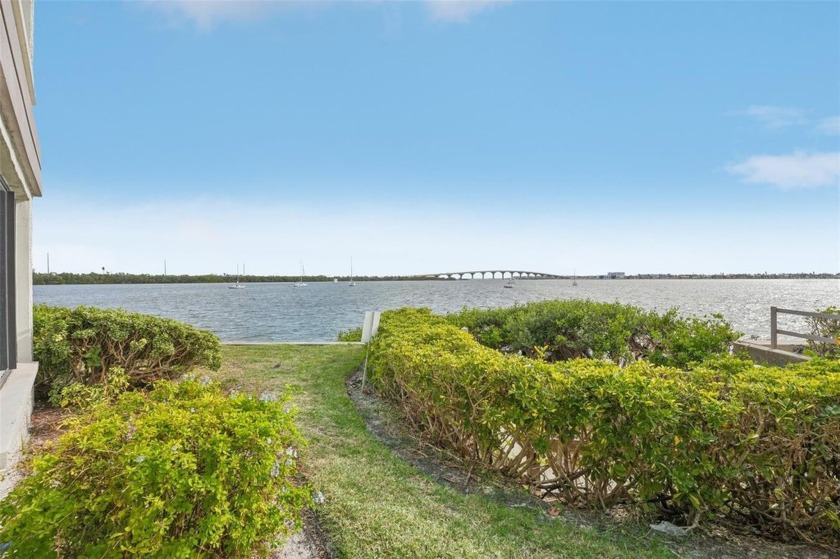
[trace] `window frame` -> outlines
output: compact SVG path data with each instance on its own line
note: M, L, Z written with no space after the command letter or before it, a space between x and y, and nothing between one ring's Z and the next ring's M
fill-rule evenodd
M15 222L16 204L14 193L0 174L0 388L5 383L11 371L17 367L16 291L15 286L16 277L15 262L16 257L15 236Z

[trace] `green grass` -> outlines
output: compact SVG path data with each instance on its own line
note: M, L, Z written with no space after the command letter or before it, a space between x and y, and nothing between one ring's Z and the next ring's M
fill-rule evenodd
M562 518L552 519L536 507L512 507L482 495L466 495L439 484L393 454L391 450L371 436L345 389L345 378L359 367L365 351L359 346L226 346L223 350L223 367L213 375L227 387L258 392L283 390L287 385L294 391L301 429L311 444L302 453L308 479L327 499L319 509L328 537L341 558L577 558L674 557L662 544L618 530L606 531L581 528Z

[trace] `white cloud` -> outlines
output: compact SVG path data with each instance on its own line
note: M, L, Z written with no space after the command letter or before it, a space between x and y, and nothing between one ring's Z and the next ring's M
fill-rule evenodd
M143 0L144 5L160 11L167 15L175 22L186 20L203 30L210 30L222 23L233 22L250 22L268 18L283 10L295 6L303 6L302 2L278 2L266 0Z
M449 23L455 22L462 23L469 21L472 17L480 13L496 7L502 4L510 2L512 0L427 0L426 4L430 18L434 21Z
M727 171L739 176L746 182L768 184L787 190L836 186L840 185L840 152L814 153L797 152L791 154L781 155L759 155L751 157L741 162L727 167Z
M755 119L763 124L768 128L781 128L790 126L806 124L807 122L805 110L794 107L789 107L762 105L754 105L739 113Z
M840 116L835 116L833 117L825 118L818 124L817 129L821 132L825 134L832 135L840 135Z

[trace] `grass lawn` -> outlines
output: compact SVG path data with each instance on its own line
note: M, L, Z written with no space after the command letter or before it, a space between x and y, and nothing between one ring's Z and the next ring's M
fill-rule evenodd
M211 374L229 388L260 392L281 391L288 385L295 393L294 400L299 410L298 423L311 444L301 453L310 482L326 496L326 502L319 509L329 540L341 557L354 558L564 558L675 557L662 544L650 539L636 537L617 531L613 533L582 529L563 519L551 519L543 511L528 507L511 507L481 495L466 495L439 484L393 454L391 450L371 436L345 389L345 379L361 365L365 351L359 346L225 346L221 371Z

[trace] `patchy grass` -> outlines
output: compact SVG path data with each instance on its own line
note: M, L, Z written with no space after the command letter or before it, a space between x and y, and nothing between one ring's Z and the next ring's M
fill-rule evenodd
M359 346L226 346L223 350L223 366L218 373L210 373L227 387L257 392L279 391L287 386L294 391L301 429L310 442L302 455L310 482L326 496L326 502L319 510L331 543L340 557L359 558L577 558L674 557L660 542L619 531L612 533L583 529L562 518L552 519L539 509L528 507L511 507L481 495L466 495L437 483L393 454L387 447L372 437L345 390L345 379L361 365L365 351Z

